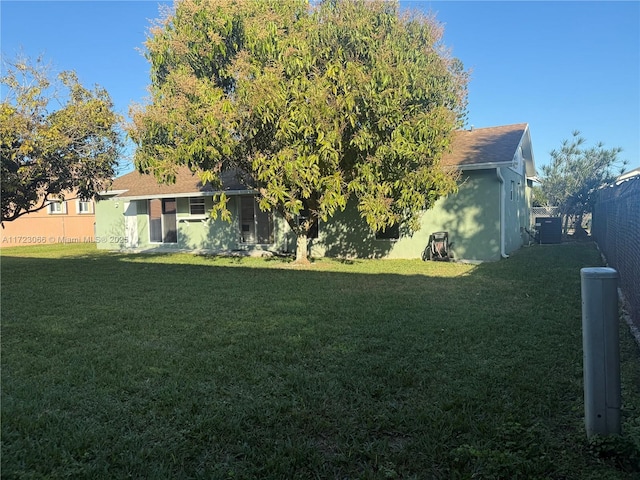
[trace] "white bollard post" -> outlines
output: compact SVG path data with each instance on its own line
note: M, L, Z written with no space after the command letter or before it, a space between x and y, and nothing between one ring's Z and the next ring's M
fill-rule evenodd
M587 436L617 434L621 433L620 413L621 401L619 334L619 322L617 292L617 284L618 274L616 270L608 267L581 268L581 283L582 309L585 424Z

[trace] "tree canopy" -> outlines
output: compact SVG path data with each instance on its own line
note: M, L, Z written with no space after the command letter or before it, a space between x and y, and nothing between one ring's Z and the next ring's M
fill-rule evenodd
M66 71L52 78L49 69L41 60L19 59L11 62L7 61L4 75L2 76L3 96L0 106L0 145L2 185L2 222L11 221L25 214L45 208L53 199L61 199L71 193L82 199L92 198L102 191L114 175L122 142L118 125L120 121L107 92L99 86L90 91L82 86L74 72Z
M550 151L551 163L542 167L543 176L541 180L541 196L546 199L549 205L559 207L559 213L567 219L571 217L577 218L580 225L584 214L592 212L595 201L595 193L599 187L614 180L617 175L623 172L627 162L620 160L618 156L622 151L620 147L605 149L602 142L588 148L584 146L586 141L581 135L579 131L574 131L570 140L563 140L560 149Z
M151 66L151 103L132 108L131 137L137 145L135 160L137 168L168 182L174 178L177 165L189 165L204 180L219 184L221 171L241 171L248 188L258 191L261 210L278 210L298 237L298 259L306 259L307 233L321 218L324 222L352 199L372 229L381 230L404 221L415 229L420 212L456 188L456 173L440 168L440 157L449 148L452 131L462 125L466 111L467 71L441 44L442 28L433 18L416 13L401 13L397 3L359 0L327 0L311 5L305 0L264 0L229 2L225 0L180 0L152 30L145 47ZM227 198L221 193L212 214L228 215Z

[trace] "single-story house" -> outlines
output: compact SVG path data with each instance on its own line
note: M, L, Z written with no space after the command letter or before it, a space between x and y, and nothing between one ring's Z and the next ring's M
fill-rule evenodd
M451 152L443 157L445 168L455 168L461 170L461 182L458 192L441 199L421 217L421 229L412 233L397 229L378 234L371 230L352 204L320 225L308 244L311 256L378 258L420 258L433 232L447 231L455 259L470 261L498 260L521 247L528 239L527 229L530 225L531 190L535 169L529 127L525 123L512 125L455 131ZM259 210L255 192L242 186L230 176L223 179L224 191L230 199L228 205L232 215L232 223L209 217L216 191L210 184L204 184L185 167L179 170L175 184L158 184L153 176L132 172L115 179L110 189L96 207L96 240L100 249L145 251L153 249L215 252L248 251L294 252L296 243L294 235L285 221L278 214Z

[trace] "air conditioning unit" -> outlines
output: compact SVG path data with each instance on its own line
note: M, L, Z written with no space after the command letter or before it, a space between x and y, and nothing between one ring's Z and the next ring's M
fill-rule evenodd
M562 221L561 217L535 217L535 224L537 233L536 237L540 244L560 244L562 240Z

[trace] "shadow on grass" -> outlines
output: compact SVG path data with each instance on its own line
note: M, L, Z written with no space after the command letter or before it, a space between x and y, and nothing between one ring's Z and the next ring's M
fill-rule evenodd
M476 266L399 261L341 263L321 260L304 270L276 260L207 258L183 254L131 255L84 252L79 257L29 258L13 254L2 256L3 478L26 474L101 478L126 476L244 478L466 478L474 474L490 478L520 477L583 478L626 473L589 455L582 433L579 268L599 261L596 249L581 246L523 250L508 261ZM628 387L629 404L638 406L638 388Z

